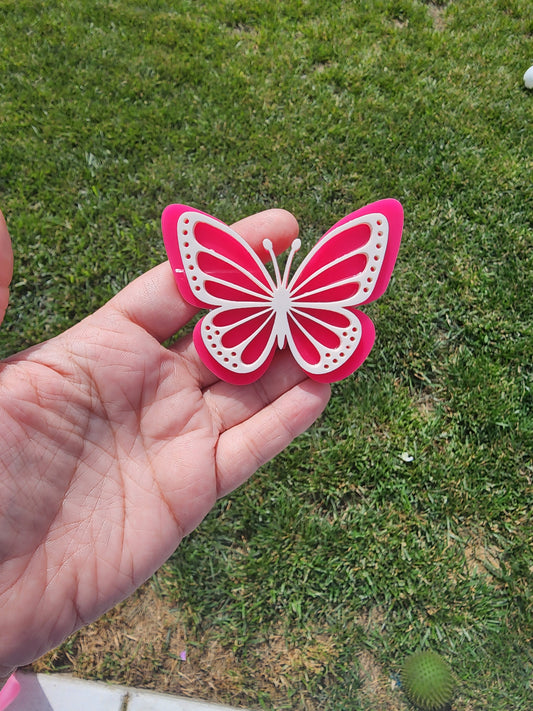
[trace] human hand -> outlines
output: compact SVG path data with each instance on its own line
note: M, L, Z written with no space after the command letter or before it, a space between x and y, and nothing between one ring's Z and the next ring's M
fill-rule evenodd
M10 238L4 218L0 210L0 324L2 323L8 303L9 295L9 285L11 281L13 272L13 256Z
M14 667L29 663L130 594L166 560L184 536L195 528L217 500L246 480L258 467L278 453L317 418L328 401L330 386L307 379L287 351L279 352L265 376L249 386L235 386L219 381L199 360L189 335L167 348L161 345L190 320L197 310L181 299L168 263L163 263L134 281L101 309L61 335L7 359L0 366L0 676L7 676ZM281 252L297 236L297 223L289 213L273 209L246 219L233 226L257 249L268 236Z

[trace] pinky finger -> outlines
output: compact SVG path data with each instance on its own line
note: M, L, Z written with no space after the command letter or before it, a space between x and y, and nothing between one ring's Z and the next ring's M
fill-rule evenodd
M308 379L299 383L256 414L220 435L216 456L217 492L218 497L226 495L244 482L261 466L273 458L290 444L292 440L309 428L322 412L327 404L330 394L330 386Z

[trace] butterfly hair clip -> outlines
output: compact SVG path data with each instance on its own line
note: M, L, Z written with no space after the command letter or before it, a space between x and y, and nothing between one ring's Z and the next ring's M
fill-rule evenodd
M375 329L371 319L356 308L380 298L389 283L400 244L403 221L403 211L400 203L392 199L384 199L366 206L346 216L329 229L306 256L291 277L290 270L294 256L301 245L299 238L293 241L282 274L270 240L263 239L264 257L273 261L274 279L259 257L239 234L219 220L191 207L175 204L166 207L162 216L162 229L165 246L179 291L187 302L210 311L195 325L193 336L196 349L204 364L218 377L230 383L245 384L253 382L266 372L277 348L288 346L295 360L310 378L325 382L338 381L352 374L366 359L374 343Z

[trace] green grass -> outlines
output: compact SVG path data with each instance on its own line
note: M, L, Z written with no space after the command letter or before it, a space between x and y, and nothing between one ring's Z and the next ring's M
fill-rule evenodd
M386 296L367 309L377 327L377 344L361 371L335 387L332 402L319 423L247 485L219 504L152 582L172 607L180 610L198 658L215 645L227 652L231 694L225 680L191 688L199 695L261 708L330 710L403 707L402 694L383 681L377 690L365 681L365 659L386 680L397 673L406 654L419 647L433 647L451 661L460 689L453 709L527 710L532 697L533 457L533 197L533 92L523 89L522 74L533 61L531 4L528 0L378 1L158 0L132 2L0 0L0 200L14 240L16 265L11 304L2 331L1 355L56 334L100 305L135 276L165 258L158 220L166 203L185 201L230 222L267 206L287 207L297 215L308 247L339 217L369 201L389 196L402 200L406 216L405 235L394 276ZM280 636L289 650L305 650L298 662L275 663L267 651ZM154 670L142 682L180 691L180 678ZM65 648L66 668L84 669L75 638ZM124 680L121 660L110 657L98 675Z

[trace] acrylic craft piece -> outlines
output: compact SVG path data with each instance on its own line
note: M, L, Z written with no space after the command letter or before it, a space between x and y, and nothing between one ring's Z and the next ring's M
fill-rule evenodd
M18 695L20 690L20 684L13 673L8 679L5 684L0 690L0 711L2 711L8 707L15 699Z
M288 346L294 358L310 378L325 382L338 381L352 374L366 359L374 343L375 333L372 320L356 308L376 299L383 294L389 282L399 248L403 223L403 211L400 203L392 199L384 199L366 206L341 219L320 239L303 260L291 278L290 269L295 254L301 245L299 238L293 241L282 275L269 239L263 239L264 258L273 260L274 279L257 255L239 234L219 220L191 207L175 204L166 207L162 216L162 228L165 246L179 290L187 302L210 311L195 326L193 337L198 354L206 366L221 380L237 384L251 383L265 373L277 349Z

